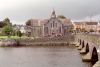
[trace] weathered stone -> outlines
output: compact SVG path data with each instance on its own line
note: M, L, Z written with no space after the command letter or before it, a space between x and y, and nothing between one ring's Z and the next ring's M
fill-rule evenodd
M75 46L78 47L81 45L78 43L77 42Z
M78 50L81 50L82 49L82 45L81 44L78 48Z
M88 62L91 61L91 55L89 51L85 56L82 57L82 61Z
M86 52L85 46L80 52L80 54L85 54Z

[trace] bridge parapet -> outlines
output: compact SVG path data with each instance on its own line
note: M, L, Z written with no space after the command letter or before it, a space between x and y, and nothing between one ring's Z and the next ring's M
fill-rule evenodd
M75 39L78 43L79 44L79 47L78 48L81 46L82 49L80 49L80 53L86 53L86 55L85 56L83 56L83 58L82 57L83 61L98 61L99 60L100 61L100 53L97 53L98 48L99 49L99 46L100 46L100 36L99 35L91 35L91 34L76 34ZM88 53L86 53L86 49L87 49L87 43L88 43L89 51ZM81 45L79 41L81 41ZM83 43L84 42L84 43ZM83 45L84 44L84 45ZM82 47L83 47L83 48Z

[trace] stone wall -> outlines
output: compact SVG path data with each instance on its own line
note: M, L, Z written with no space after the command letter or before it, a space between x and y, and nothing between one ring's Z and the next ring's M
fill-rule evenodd
M44 45L50 44L48 45L56 44L57 45L58 44L59 46L60 42L62 45L62 43L67 44L74 42L74 37L76 36L72 35L66 35L68 36L64 36L54 37L50 38L49 36L49 38L45 37L47 38L43 38L29 39L18 39L19 45L38 45L36 44L41 45L42 43L42 45L46 44ZM53 44L51 44L51 43L52 43Z
M75 38L78 42L78 39L82 39L88 41L86 42L90 42L97 45L100 45L100 35L96 34L77 34L76 33Z

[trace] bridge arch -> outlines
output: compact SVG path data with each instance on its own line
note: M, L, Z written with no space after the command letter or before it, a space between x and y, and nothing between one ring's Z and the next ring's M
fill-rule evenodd
M89 46L87 42L86 47L86 53L90 52L89 51Z
M94 47L92 52L92 56L91 59L93 62L97 62L98 60L98 55L96 47Z
M81 44L81 38L80 40L80 46Z
M82 43L82 48L84 48L84 39Z
M78 41L79 43L79 38Z

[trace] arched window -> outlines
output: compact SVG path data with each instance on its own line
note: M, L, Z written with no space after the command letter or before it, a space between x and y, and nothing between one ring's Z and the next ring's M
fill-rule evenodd
M57 24L56 22L56 26L57 28Z
M53 28L54 26L54 20L53 22Z
M52 24L51 22L51 26L52 28Z
M48 32L48 26L47 28L47 34Z
M59 33L61 33L61 27L59 27Z
M40 28L40 34L42 34L42 28Z
M35 27L34 29L34 33L36 31Z
M40 33L39 32L39 28L38 31L38 37Z

